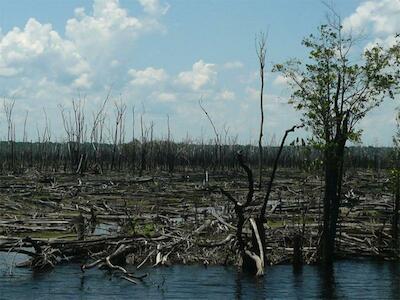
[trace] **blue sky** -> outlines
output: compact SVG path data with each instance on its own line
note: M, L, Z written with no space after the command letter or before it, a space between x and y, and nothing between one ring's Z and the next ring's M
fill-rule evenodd
M299 114L286 103L290 91L280 76L270 72L272 65L293 57L306 58L306 51L301 45L302 38L315 31L326 19L326 7L320 0L254 0L250 1L240 0L165 0L96 0L92 1L62 0L21 0L16 1L0 1L0 96L15 99L14 117L17 139L21 139L24 117L28 110L29 135L33 140L44 127L44 108L49 119L53 140L62 140L64 136L59 105L71 109L71 99L85 96L86 124L90 128L92 113L99 107L111 86L112 97L107 107L108 121L106 127L111 131L115 115L113 101L124 101L128 107L126 117L127 139L130 138L131 108L134 104L137 114L142 114L146 124L154 123L155 134L159 137L165 136L167 115L169 115L173 137L178 141L188 135L195 139L212 137L212 129L198 105L198 99L202 98L205 106L216 123L218 130L232 136L237 135L242 143L257 140L259 116L258 99L259 80L257 76L257 60L255 50L255 35L261 31L268 31L267 65L265 144L275 135L278 139L286 128L299 122ZM336 0L330 2L342 17L347 27L362 31L368 38L363 42L378 41L389 44L391 34L400 31L400 0L367 1L359 0ZM359 126L364 129L363 144L389 145L394 132L395 102L388 102L368 116ZM6 136L5 117L0 119L0 137Z

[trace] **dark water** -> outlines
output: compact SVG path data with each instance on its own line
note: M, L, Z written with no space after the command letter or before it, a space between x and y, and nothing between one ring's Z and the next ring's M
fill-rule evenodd
M257 279L241 274L231 267L208 267L207 269L202 266L179 266L151 269L146 270L149 274L144 283L135 285L119 278L111 277L103 272L96 269L88 270L85 274L81 273L78 264L61 265L50 273L36 275L25 269L13 269L10 276L10 261L14 256L5 256L0 253L0 299L153 299L297 299L323 298L374 299L400 299L400 263L387 262L359 261L340 261L335 264L332 272L325 272L316 266L305 266L301 272L293 272L292 266L276 266L267 268L265 278ZM17 262L22 258L16 257Z

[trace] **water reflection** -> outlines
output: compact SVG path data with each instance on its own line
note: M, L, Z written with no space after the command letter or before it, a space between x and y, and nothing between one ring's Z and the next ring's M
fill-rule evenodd
M319 297L325 299L336 299L338 298L336 289L335 274L335 270L333 266L318 266L317 269L318 270L317 274L320 281L319 285L320 291Z
M241 272L236 272L235 277L235 299L239 300L242 299L242 276Z
M391 295L393 299L398 299L400 296L400 263L396 262L390 262L389 265L388 270L389 268L389 273L391 274L390 279L391 277L391 284L392 290L391 288L392 295Z
M304 282L303 280L304 276L303 271L303 267L301 266L294 266L292 271L293 273L293 289L295 289L298 296L299 295L303 295L304 293Z
M342 298L373 299L400 299L400 262L348 261L337 261L332 268L328 269L315 266L305 266L299 269L294 269L289 265L281 265L266 268L266 275L262 278L256 278L239 272L234 267L215 267L211 266L206 269L201 266L174 266L167 268L150 268L141 271L150 273L143 284L133 285L128 282L112 277L97 269L93 269L82 274L78 264L59 265L52 273L33 275L29 270L15 269L12 277L8 276L4 264L0 264L0 299L11 299L20 298L25 299L28 294L30 299L96 299L100 298L115 299L130 299L134 298L147 299L270 299L307 299L311 298L336 299Z
M261 277L257 278L247 273L245 273L235 270L235 278L234 282L235 292L235 299L264 299L266 294L265 286L267 281L266 282L265 277Z

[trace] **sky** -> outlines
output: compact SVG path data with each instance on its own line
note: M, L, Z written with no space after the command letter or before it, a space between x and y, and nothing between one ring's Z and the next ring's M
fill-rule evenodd
M221 136L237 137L240 143L254 143L258 137L260 113L259 108L259 90L260 84L254 38L261 32L267 32L265 107L265 144L273 143L280 139L285 129L299 123L300 115L287 103L290 93L289 87L280 75L271 72L272 66L292 58L306 58L308 53L301 43L301 39L316 31L318 26L326 22L327 6L320 0L97 0L90 1L68 0L2 0L0 4L0 98L16 100L13 115L17 141L22 139L25 116L28 112L27 127L29 138L35 140L44 129L47 117L53 141L63 141L65 136L60 109L71 110L73 99L85 99L86 125L89 129L94 114L111 90L111 96L106 108L108 117L107 132L110 140L115 117L115 102L123 101L126 105L126 140L132 139L132 107L135 107L135 132L139 131L140 115L147 126L153 121L155 137L166 137L168 117L173 138L179 141L189 137L194 140L213 138L213 129L198 104L200 98ZM341 15L344 27L363 34L365 38L361 43L379 42L389 44L394 33L400 32L400 0L329 0L329 4ZM395 111L400 99L389 100L368 115L359 125L363 132L362 140L364 145L391 145L395 127ZM0 111L0 138L7 138L7 127L5 114ZM306 132L299 132L299 136L307 136Z

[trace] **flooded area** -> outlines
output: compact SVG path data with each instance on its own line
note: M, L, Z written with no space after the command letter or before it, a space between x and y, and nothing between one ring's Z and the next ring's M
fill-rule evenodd
M52 272L41 274L34 274L28 269L12 268L10 264L24 259L22 255L6 254L2 253L0 257L0 299L135 299L248 299L327 298L388 299L398 299L400 295L400 264L393 262L382 262L366 260L347 260L335 262L333 272L327 272L316 266L304 266L302 270L296 271L289 265L278 265L266 268L266 275L262 278L257 279L239 272L233 267L191 265L187 266L177 265L169 267L149 268L137 271L138 274L149 273L143 282L136 285L112 276L98 269L89 270L82 274L79 264L58 265Z

